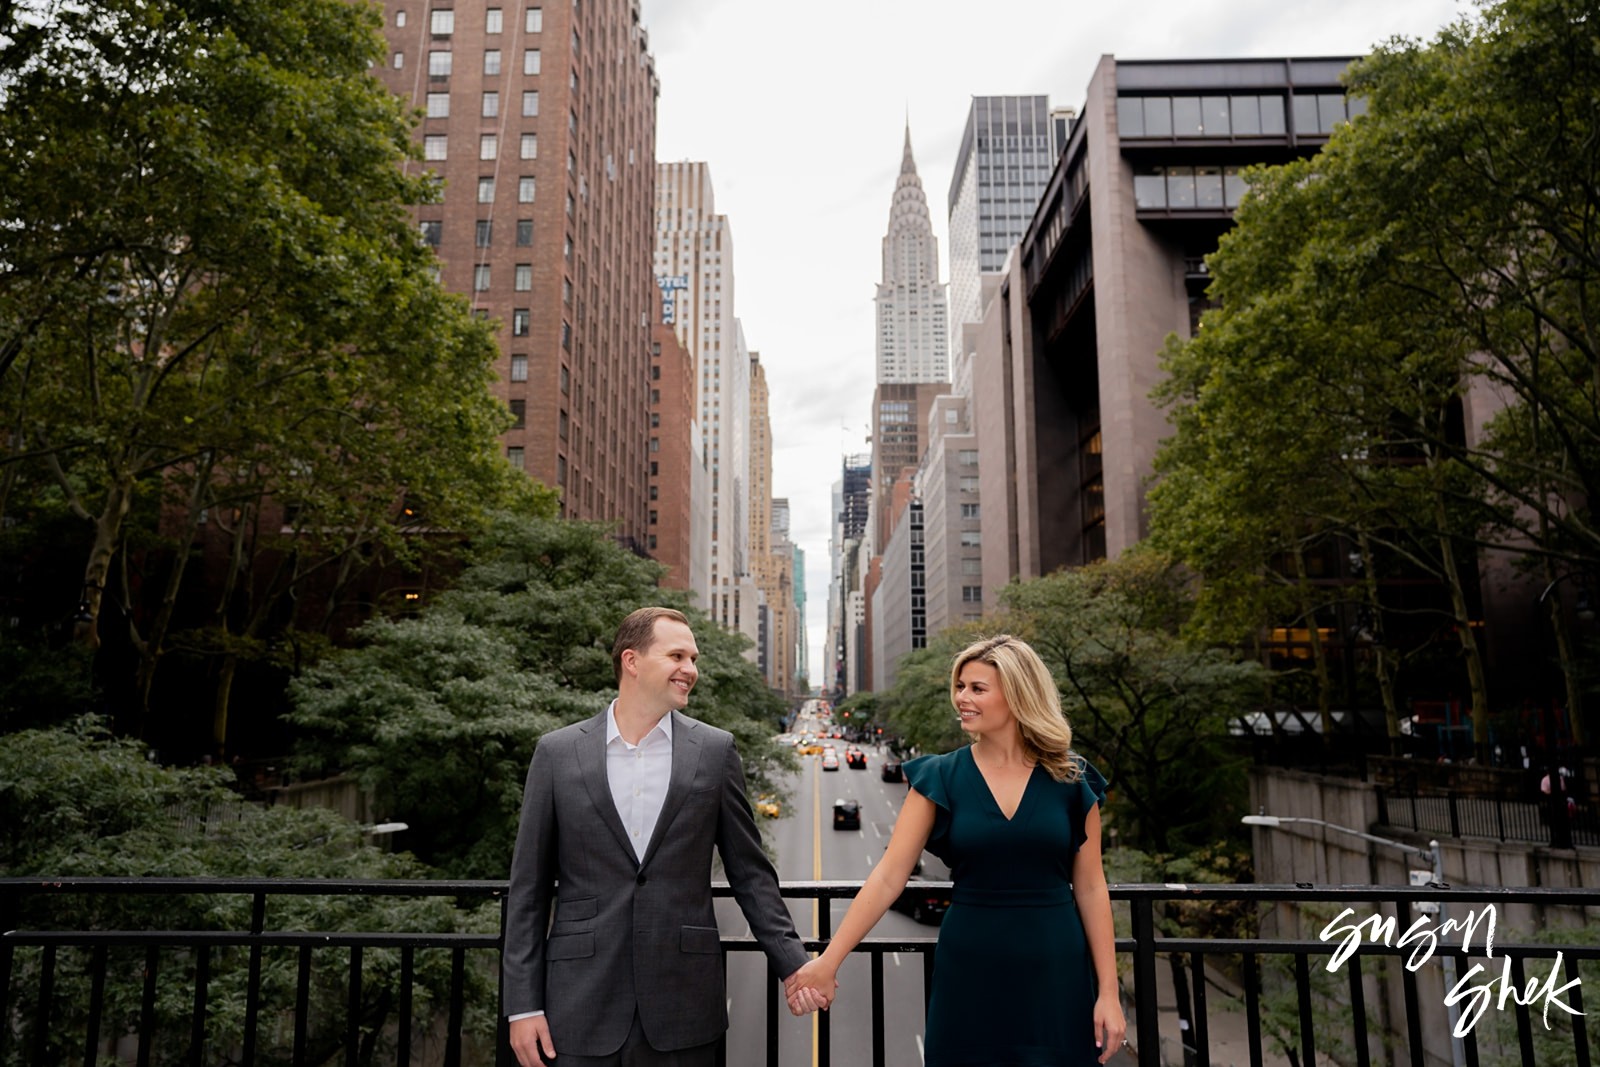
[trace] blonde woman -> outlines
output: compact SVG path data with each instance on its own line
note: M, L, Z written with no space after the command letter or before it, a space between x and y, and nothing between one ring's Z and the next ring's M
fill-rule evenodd
M869 877L824 953L794 976L791 1007L798 1014L809 1004L799 994L813 988L831 1001L840 964L899 896L924 848L950 865L955 889L938 940L926 1029L925 1067L1073 1067L1106 1062L1123 1045L1126 1026L1116 982L1112 917L1100 846L1104 778L1070 748L1071 736L1054 682L1034 649L1017 638L1002 634L973 644L957 656L951 674L951 700L972 743L949 754L920 757L904 764L910 787L885 855Z

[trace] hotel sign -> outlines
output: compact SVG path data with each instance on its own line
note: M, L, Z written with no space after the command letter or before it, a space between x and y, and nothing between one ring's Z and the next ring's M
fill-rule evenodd
M662 323L667 324L675 324L676 291L689 289L688 277L684 275L675 276L657 276L656 281L662 293Z

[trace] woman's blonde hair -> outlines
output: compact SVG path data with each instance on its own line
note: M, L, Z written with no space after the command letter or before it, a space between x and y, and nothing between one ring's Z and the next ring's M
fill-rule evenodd
M1001 691L1017 723L1024 752L1031 760L1043 766L1056 781L1075 781L1082 775L1081 762L1071 750L1072 731L1061 709L1058 689L1042 659L1025 641L1010 635L1000 634L975 642L957 655L951 671L950 694L953 705L961 671L968 663L979 662L993 667L999 675Z

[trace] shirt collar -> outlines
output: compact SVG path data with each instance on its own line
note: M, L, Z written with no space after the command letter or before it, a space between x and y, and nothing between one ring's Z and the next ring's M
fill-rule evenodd
M616 703L614 699L608 707L606 718L606 730L605 743L609 746L612 741L621 739L620 730L617 725L615 713ZM641 745L648 741L653 734L660 732L665 739L670 742L672 738L672 715L670 711L641 739Z

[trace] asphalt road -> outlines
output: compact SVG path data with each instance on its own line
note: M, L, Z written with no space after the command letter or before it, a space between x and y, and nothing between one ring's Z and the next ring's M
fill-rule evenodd
M863 880L882 855L906 791L905 784L882 782L879 770L884 757L875 746L867 745L868 770L821 771L819 756L801 756L802 771L785 784L790 796L779 819L767 820L781 881ZM742 1067L765 1064L767 1002L771 995L764 955L741 952L730 954L728 1064ZM924 1002L921 960L914 954L892 954L885 959L886 1064L890 1067L921 1067ZM830 1012L832 1063L842 1065L870 1064L871 1034L870 962L866 955L857 952L841 968L839 996ZM815 1064L816 1021L810 1017L795 1019L783 1008L779 1022L780 1063L785 1067ZM937 937L937 929L890 910L870 936L898 940ZM793 899L789 904L798 930L807 938L820 935L819 902ZM861 803L862 827L858 830L832 829L833 801L845 796ZM748 936L748 926L733 900L718 901L719 924L724 936ZM937 859L925 855L924 878L946 879L949 872ZM848 901L833 902L829 930L836 929L848 906ZM845 742L836 742L842 755Z

